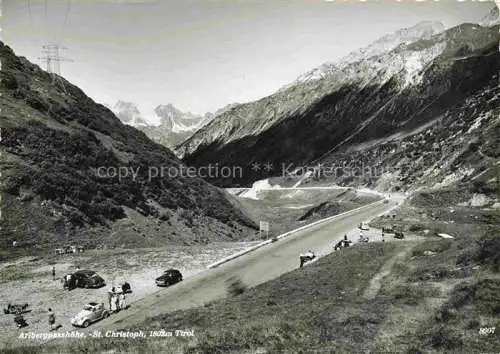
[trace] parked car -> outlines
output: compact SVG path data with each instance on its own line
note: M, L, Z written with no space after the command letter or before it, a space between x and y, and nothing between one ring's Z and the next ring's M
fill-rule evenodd
M183 279L182 275L180 271L175 269L167 269L162 275L155 279L156 285L159 286L169 286L177 283L183 280Z
M358 227L361 230L369 230L369 227L367 222L361 222Z
M86 305L83 308L76 316L71 319L71 323L73 326L84 327L88 327L92 323L100 320L109 316L109 312L105 308L103 303L90 302Z
M106 285L104 279L98 275L95 271L89 270L79 270L72 274L76 277L78 287L89 288L98 288L102 287Z
M398 239L403 239L404 237L404 236L403 232L396 231L394 234L394 237Z
M394 227L390 226L388 227L382 227L382 232L385 233L394 233Z

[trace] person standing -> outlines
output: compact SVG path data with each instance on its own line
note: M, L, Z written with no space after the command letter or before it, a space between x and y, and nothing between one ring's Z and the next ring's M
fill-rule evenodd
M113 311L112 306L115 294L115 287L113 287L109 290L108 291L108 299L109 309L111 313Z
M117 291L119 292L116 292L114 296L115 308L117 312L120 311L121 307L120 309L120 295L121 291Z
M65 284L67 287L69 292L71 289L71 281L72 277L71 274L67 274L65 277Z
M125 301L126 300L125 293L123 291L118 294L119 298L119 308L121 309L125 309L126 306Z
M53 266L52 269L52 277L54 281L55 279L56 271L55 270L55 266Z
M76 288L76 276L72 274L70 276L70 290L72 290Z
M48 322L50 331L54 330L55 328L55 314L53 313L51 308L49 308L48 311L49 315L48 318Z

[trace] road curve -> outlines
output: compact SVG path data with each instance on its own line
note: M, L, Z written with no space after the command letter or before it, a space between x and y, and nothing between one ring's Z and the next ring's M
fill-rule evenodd
M156 292L131 304L131 308L113 315L106 319L94 324L84 331L131 329L141 330L138 326L148 317L177 310L201 306L206 303L226 296L226 280L233 276L238 276L247 286L254 286L278 277L299 267L298 255L309 249L315 251L330 246L333 250L333 244L338 241L347 233L363 221L367 221L392 209L398 204L392 200L387 203L375 204L354 213L340 216L330 221L318 224L307 229L299 231L295 234L265 246L219 266L213 269L208 269L171 287L160 289Z

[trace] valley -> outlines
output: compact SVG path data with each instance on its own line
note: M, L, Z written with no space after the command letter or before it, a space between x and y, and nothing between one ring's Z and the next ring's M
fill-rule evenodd
M69 61L44 47L45 70L20 53L26 49L20 40L0 42L0 131L1 135L0 302L5 309L0 319L0 352L9 353L495 353L500 347L500 160L499 9L493 4L475 4L480 15L442 9L448 4L436 4L436 14L391 9L395 28L383 24L387 12L374 12L357 24L328 19L326 6L348 6L321 2L292 15L302 4L247 4L200 4L201 19L185 4L171 13L173 4L145 2L93 4L103 13L85 17L85 23L107 18L121 25L103 31L108 37L94 43L74 33L73 37L86 51L74 53L89 62L84 75L75 70L70 83L50 61ZM111 308L124 282L132 286L121 311ZM132 14L149 37L132 36L127 32ZM109 62L95 55L98 45L109 46ZM308 68L286 82L285 78L298 63ZM42 7L26 2L32 29L35 9ZM315 67L308 65L327 55L333 59ZM292 32L303 21L311 27L306 32ZM118 335L127 332L148 334L134 339ZM81 338L57 338L67 331L73 331ZM226 16L239 7L247 9L238 16ZM56 323L48 323L50 311L56 315ZM24 313L13 305L29 304ZM74 3L84 12L90 4ZM280 33L273 43L265 41L275 33ZM194 110L179 109L190 103ZM106 70L117 73L110 80ZM71 324L81 320L83 329ZM70 290L75 278L79 286ZM269 92L256 98L255 92ZM91 66L96 59L102 67Z

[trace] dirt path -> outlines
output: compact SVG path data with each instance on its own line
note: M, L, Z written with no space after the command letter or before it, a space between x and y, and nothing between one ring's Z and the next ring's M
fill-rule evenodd
M365 291L363 297L368 300L374 299L380 290L382 285L382 281L391 273L393 267L396 262L404 260L406 256L418 243L423 241L423 240L415 242L405 244L408 246L390 259L382 266L380 270L371 280L369 285Z

